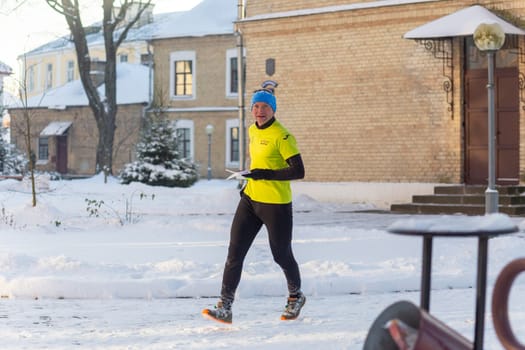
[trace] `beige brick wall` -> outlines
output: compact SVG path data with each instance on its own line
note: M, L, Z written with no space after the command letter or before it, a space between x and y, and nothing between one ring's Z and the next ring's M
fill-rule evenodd
M236 49L236 38L232 35L213 35L215 36L195 37L189 37L158 40L153 42L155 53L155 93L157 98L161 93L165 97L162 99L167 106L177 108L190 108L207 106L220 107L237 107L237 98L226 98L226 55L227 49ZM177 51L194 51L196 55L196 74L195 78L196 90L196 99L190 100L179 100L173 101L169 100L170 58L170 54Z
M247 13L248 16L288 11L302 10L314 8L319 8L323 7L340 5L359 4L376 1L374 0L288 0L266 1L248 0Z
M194 124L194 160L199 166L201 177L206 178L208 161L208 137L205 132L206 125L212 124L215 129L212 136L211 159L212 177L224 178L229 174L225 171L226 163L225 155L226 143L226 120L238 118L238 97L226 97L226 51L237 47L236 38L231 34L200 37L191 37L157 40L153 42L155 53L155 98L160 101L161 105L168 107L167 117L172 120L192 120ZM196 87L196 98L189 100L169 100L170 54L176 51L194 51L196 55L195 79Z
M90 109L86 107L74 107L62 111L47 109L29 109L31 136L32 140L31 144L33 152L38 153L38 137L43 129L52 121L71 121L72 125L67 133L68 139L68 174L94 175L95 171L96 148L98 141L98 131ZM127 163L134 159L134 146L137 142L139 133L139 125L143 109L142 105L123 105L118 107L117 126L115 135L113 168L114 174L118 174L119 170ZM23 110L10 110L11 120L12 143L25 153L27 148L24 136L27 132ZM56 171L56 145L54 137L49 137L49 158L47 163L41 162L37 165L37 170L48 171Z
M265 59L274 58L276 62L276 73L270 77L280 83L277 89L278 105L277 116L297 137L306 166L306 180L314 181L463 182L462 107L462 66L460 40L454 42L454 78L453 113L448 110L447 95L444 91L443 62L415 41L401 38L404 33L432 20L451 13L472 4L466 1L438 1L409 5L382 7L244 22L242 26L247 52L247 86L249 91L269 77L265 72ZM301 8L353 3L348 1L248 1L248 15L291 10ZM484 1L513 11L525 15L525 3L517 1Z
M226 124L226 120L238 118L237 106L238 98L226 96L226 50L236 49L236 38L232 35L219 35L217 36L197 37L160 40L154 41L155 59L155 97L167 111L166 115L170 120L188 119L194 121L194 160L200 167L200 175L205 178L207 174L208 150L208 138L205 132L206 125L212 124L215 128L212 138L212 177L225 177ZM73 174L93 174L95 170L96 147L98 140L98 132L90 110L85 108L69 108L64 111L41 109L30 110L33 140L32 147L36 153L39 134L50 121L74 121L68 133L68 173ZM143 112L143 106L119 106L119 110L114 148L114 171L115 175L127 163L134 160L135 152L134 146L138 140L140 119ZM170 53L175 51L196 51L196 98L189 100L169 100ZM13 140L21 150L26 148L20 130L20 124L23 120L22 110L12 110ZM39 164L38 169L53 171L56 169L54 139L50 138L49 151L50 155L47 164Z

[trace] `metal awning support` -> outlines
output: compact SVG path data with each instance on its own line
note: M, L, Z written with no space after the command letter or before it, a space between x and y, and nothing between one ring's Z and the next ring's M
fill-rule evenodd
M419 44L424 46L426 50L432 53L435 58L442 60L442 73L444 78L443 83L443 89L446 94L446 101L448 105L448 110L452 119L454 119L453 98L453 81L454 77L453 54L453 45L452 38L440 38L436 39L415 39Z
M525 31L504 20L482 6L476 5L463 9L420 26L404 34L402 38L415 40L422 45L437 58L443 60L443 75L445 78L443 84L443 88L446 93L446 99L449 106L448 109L453 120L453 75L454 71L453 62L453 37L459 37L472 36L477 27L482 23L498 23L506 34L517 35L525 35ZM523 79L525 87L525 76Z

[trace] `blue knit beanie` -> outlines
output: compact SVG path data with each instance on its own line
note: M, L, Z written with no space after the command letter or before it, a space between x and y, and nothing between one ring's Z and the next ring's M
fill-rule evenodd
M277 108L276 103L276 99L274 95L268 91L262 90L258 90L253 94L251 102L251 109L253 109L253 105L258 102L263 102L269 105L273 110L275 113Z

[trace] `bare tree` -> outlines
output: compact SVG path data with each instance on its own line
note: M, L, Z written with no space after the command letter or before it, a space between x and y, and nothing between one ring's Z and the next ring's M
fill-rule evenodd
M35 116L34 109L30 108L28 104L27 71L28 70L26 58L24 54L24 67L26 67L26 71L24 73L21 81L19 81L19 97L22 108L22 120L17 123L12 123L12 127L14 128L23 136L25 149L29 161L28 164L29 175L31 184L32 200L32 206L35 207L37 203L36 196L35 173L36 154L33 150L33 140L37 137L32 129L32 121Z
M87 96L98 130L98 140L96 156L96 172L103 171L107 174L112 174L113 160L113 147L115 135L117 110L116 91L116 54L119 47L126 37L128 32L139 19L142 14L151 4L151 0L120 0L120 7L114 7L114 0L103 0L103 20L102 24L105 47L106 62L104 75L105 91L104 100L99 94L96 87L90 78L91 62L86 36L86 32L82 23L80 10L79 0L46 0L49 6L65 17L74 42L81 81ZM134 17L126 21L126 14L132 6L139 6Z

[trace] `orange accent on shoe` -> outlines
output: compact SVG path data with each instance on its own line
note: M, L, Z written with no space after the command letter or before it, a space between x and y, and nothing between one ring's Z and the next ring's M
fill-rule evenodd
M204 317L208 319L219 323L226 324L230 325L233 322L229 322L219 319L218 319L211 315L211 310L209 309L203 309L201 313L203 316Z

